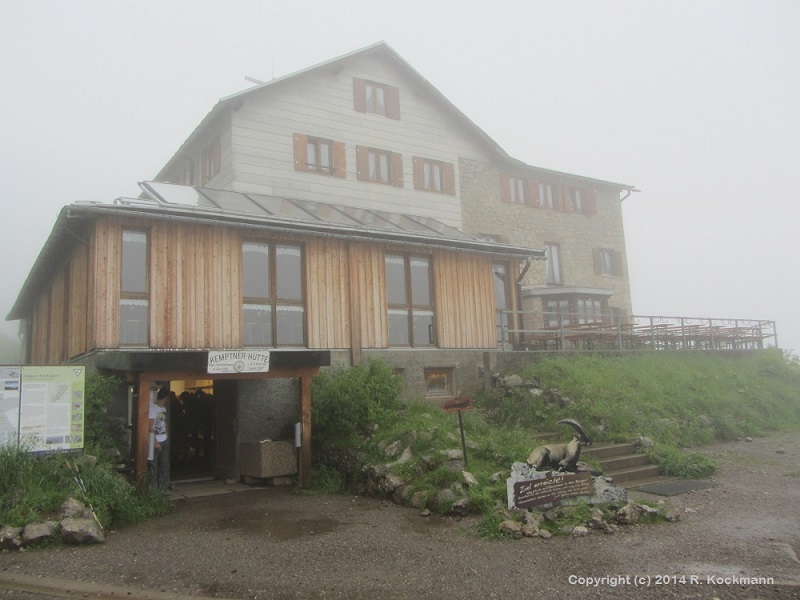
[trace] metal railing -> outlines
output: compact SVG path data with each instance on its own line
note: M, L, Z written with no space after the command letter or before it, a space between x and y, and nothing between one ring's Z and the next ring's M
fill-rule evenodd
M702 351L739 350L756 350L778 346L775 321L764 320L630 315L619 319L607 314L602 316L568 313L534 313L519 311L503 311L498 328L498 347L505 350L574 351L610 350L698 350ZM521 322L521 328L511 328L508 323Z

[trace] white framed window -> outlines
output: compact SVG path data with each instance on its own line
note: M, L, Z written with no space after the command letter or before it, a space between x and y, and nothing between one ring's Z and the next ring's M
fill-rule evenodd
M560 245L556 243L551 243L545 243L546 257L546 267L547 271L546 278L546 283L550 285L561 285L563 281L562 277L561 258Z

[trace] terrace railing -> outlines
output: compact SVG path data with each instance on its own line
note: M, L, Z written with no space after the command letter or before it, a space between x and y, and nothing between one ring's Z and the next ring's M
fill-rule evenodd
M620 319L607 316L559 313L530 313L519 311L504 311L498 327L498 347L507 350L566 351L619 350L694 350L699 351L756 350L778 346L775 321L764 320L654 316L633 315ZM507 323L522 322L521 329L511 328Z

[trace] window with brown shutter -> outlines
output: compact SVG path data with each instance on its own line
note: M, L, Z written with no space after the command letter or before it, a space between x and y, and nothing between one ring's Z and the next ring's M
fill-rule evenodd
M417 157L413 157L412 160L415 189L451 195L455 195L455 172L454 165L450 163Z
M534 206L538 204L538 194L534 195L534 190L538 188L536 182L524 177L505 174L501 175L501 196L503 201L508 203Z
M294 134L294 164L296 170L309 171L344 178L346 174L346 156L344 143L326 139L314 137L303 134Z
M204 185L221 171L221 141L219 136L216 136L208 146L201 151L200 166L200 185Z
M620 253L612 249L597 248L593 250L593 258L595 273L604 276L622 276L622 259Z
M385 84L354 77L354 109L358 112L369 113L388 117L394 119L400 119L400 99L399 88Z
M357 178L363 181L368 181L401 187L404 185L401 155L390 151L362 146L356 146L356 156Z

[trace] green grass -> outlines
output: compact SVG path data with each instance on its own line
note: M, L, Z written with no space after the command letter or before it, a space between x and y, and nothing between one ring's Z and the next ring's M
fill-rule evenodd
M655 442L650 454L669 474L684 477L704 477L713 472L715 466L707 456L686 449L717 441L764 435L771 431L800 430L800 365L775 350L747 354L660 353L616 356L590 355L543 357L531 362L518 373L525 379L537 378L542 392L535 394L524 388L508 393L477 394L473 399L476 409L462 414L468 445L468 469L479 483L466 491L470 510L484 516L477 528L484 537L503 537L497 530L500 520L496 507L506 505L506 477L512 463L524 461L537 442L533 433L554 430L567 437L572 433L555 422L566 417L580 421L596 442L621 442L645 435ZM412 490L433 498L437 490L459 484L461 474L447 468L443 450L462 450L457 416L425 402L409 400L399 408L390 394L391 410L376 410L380 400L368 400L374 426L367 435L350 428L346 437L316 440L340 448L346 445L359 451L363 464L392 463L384 449L396 441L412 450L413 460L391 468L407 480ZM335 386L336 402L346 402L351 392L344 386ZM445 511L448 506L429 506L433 510ZM500 471L501 477L492 483L492 475ZM576 520L585 516L571 511ZM551 526L556 533L562 522Z
M69 457L69 462L77 466L77 471L68 467L65 454L34 455L23 448L6 446L0 448L0 525L21 526L31 522L39 522L58 519L60 507L67 498L74 497L93 509L101 525L106 528L116 528L169 512L171 505L167 492L139 491L124 478L102 465L94 465L80 458Z

